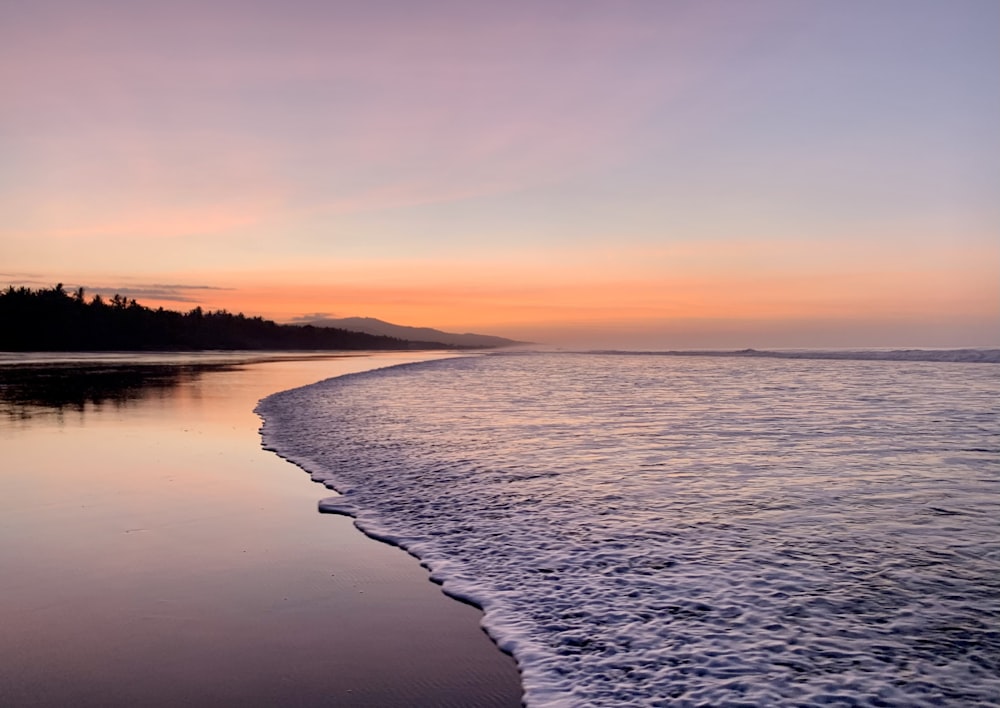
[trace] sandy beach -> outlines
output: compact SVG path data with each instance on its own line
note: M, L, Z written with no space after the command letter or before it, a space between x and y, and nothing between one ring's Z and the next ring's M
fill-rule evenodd
M5 622L0 637L0 704L15 706L235 705L450 706L519 706L521 691L514 660L499 651L478 626L480 612L444 596L411 555L363 536L348 518L317 514L316 501L330 494L299 469L261 448L254 403L267 394L341 374L434 356L404 353L260 362L204 368L204 357L156 359L119 356L114 375L65 380L65 367L10 374L17 356L0 361L0 612ZM107 356L69 367L107 367Z

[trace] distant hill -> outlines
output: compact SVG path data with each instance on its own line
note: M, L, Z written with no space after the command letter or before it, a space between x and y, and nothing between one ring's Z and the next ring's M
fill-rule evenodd
M412 341L431 342L440 342L451 346L492 348L516 345L525 343L497 336L469 333L457 334L445 332L431 328L398 325L367 317L352 317L348 318L327 318L311 320L307 323L317 327L329 327L375 335L385 336Z
M70 295L59 283L55 288L34 290L25 287L0 290L0 351L102 351L238 349L243 350L401 350L449 348L455 345L430 341L408 341L398 338L342 329L304 325L279 325L272 321L223 311L204 311L199 306L187 313L151 308L117 295L106 302L99 294L87 301L82 287Z

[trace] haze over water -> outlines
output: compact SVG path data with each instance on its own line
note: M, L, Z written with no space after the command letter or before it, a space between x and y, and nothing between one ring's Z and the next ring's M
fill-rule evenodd
M426 562L448 592L482 604L489 633L520 662L528 705L995 705L1000 698L1000 434L998 365L901 361L819 361L578 354L527 354L448 360L350 376L271 396L261 403L265 443L345 494L327 501L328 510L351 513L366 532L402 545Z

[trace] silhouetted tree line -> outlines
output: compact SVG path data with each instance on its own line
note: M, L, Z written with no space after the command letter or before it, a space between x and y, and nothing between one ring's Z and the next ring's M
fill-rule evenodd
M199 306L186 313L159 308L154 310L117 294L108 301L97 294L87 301L83 287L70 294L59 284L50 289L9 288L0 292L0 351L65 351L243 349L340 350L449 348L442 344L431 342L416 342L332 328L319 328L308 325L281 325L262 318L230 313L224 310L205 312Z

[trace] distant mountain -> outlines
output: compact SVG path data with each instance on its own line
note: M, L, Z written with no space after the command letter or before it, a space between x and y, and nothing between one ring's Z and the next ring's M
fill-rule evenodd
M457 334L445 332L431 328L406 326L393 324L369 317L352 317L348 318L326 318L311 320L303 324L310 324L316 327L329 327L375 335L392 337L415 342L438 342L453 346L483 348L492 348L523 344L517 341L497 336L469 333Z
M60 283L55 288L35 290L25 287L0 290L0 351L100 351L207 350L394 350L439 349L450 345L431 341L415 342L357 331L306 325L279 325L272 321L223 311L204 311L200 306L186 313L160 309L154 310L117 294L106 302L99 294L87 301L82 287L70 295Z

